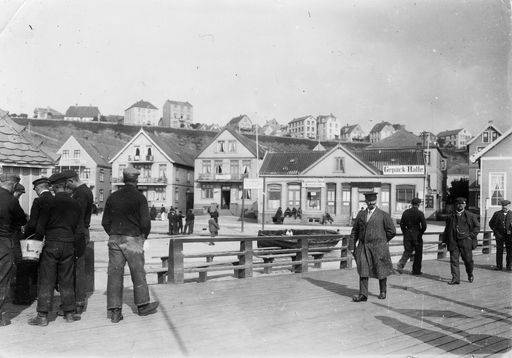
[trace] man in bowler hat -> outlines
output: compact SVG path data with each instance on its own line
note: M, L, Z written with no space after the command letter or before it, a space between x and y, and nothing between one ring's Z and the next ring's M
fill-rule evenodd
M395 226L389 214L377 208L377 193L371 192L365 194L365 200L367 205L367 209L359 211L355 220L351 233L351 238L356 246L353 254L356 262L359 276L359 294L353 297L353 302L362 302L367 301L368 293L368 281L369 277L375 278L379 279L379 286L380 290L379 299L385 299L387 288L387 277L394 272L391 260L388 243L396 234Z
M512 213L509 208L511 202L508 200L501 200L502 209L494 213L489 223L490 228L493 230L496 241L496 265L495 270L503 270L503 246L505 246L506 254L506 271L512 271Z
M479 229L479 225L477 217L473 214L465 210L466 202L465 198L460 197L455 200L455 210L448 216L443 236L443 241L447 246L450 256L450 264L452 279L448 284L453 285L460 284L459 256L461 257L464 263L468 279L471 284L474 280L473 269L473 263L472 250L477 247L475 246Z
M137 190L138 177L141 172L129 165L123 172L124 186L109 196L106 203L102 220L102 225L109 236L108 246L109 250L109 255L107 289L107 309L112 323L117 323L123 319L122 312L122 303L124 266L128 262L131 278L133 283L134 297L135 304L138 308L138 314L143 316L155 313L159 302L150 302L149 293L144 266L144 252L143 245L151 229L150 215L147 201L144 195Z
M403 271L405 265L410 258L414 257L412 272L413 275L421 275L422 256L423 248L423 241L422 237L427 227L425 217L423 212L418 209L421 202L420 198L413 198L411 202L412 207L404 211L400 221L400 225L403 235L404 252L397 265L397 271L401 274Z

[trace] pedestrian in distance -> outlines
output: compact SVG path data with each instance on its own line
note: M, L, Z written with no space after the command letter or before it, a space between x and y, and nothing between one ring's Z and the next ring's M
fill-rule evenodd
M508 200L501 200L500 204L502 209L494 213L489 223L489 225L494 234L496 241L496 265L495 270L503 270L503 253L504 251L503 246L505 246L506 256L506 271L512 271L512 213L509 208L511 202Z
M11 280L14 272L14 247L13 243L16 238L16 228L26 224L27 218L18 201L13 195L15 185L20 182L20 177L16 175L4 173L0 175L0 211L3 215L0 215L0 326L5 326L11 323L3 312L3 307L8 293L10 289Z
M321 224L323 225L328 224L326 223L332 224L334 220L330 214L331 213L325 212L323 216L322 217Z
M173 208L171 208L167 216L168 220L168 234L170 235L174 235L175 233L175 225L176 217L175 212Z
M412 275L421 275L423 244L423 239L422 237L427 227L425 217L423 212L418 209L421 202L420 198L413 198L411 202L412 207L403 212L400 222L403 238L404 251L397 265L397 270L401 275L408 260L413 258Z
M212 216L211 216L208 222L209 229L211 237L211 238L215 238L218 234L219 226L214 217ZM213 245L215 244L212 240L211 242L210 240L209 245Z
M123 284L124 266L128 263L133 284L134 300L139 315L144 316L155 313L159 303L150 301L149 291L146 279L146 273L144 267L144 242L147 238L151 229L151 223L147 201L144 195L138 191L137 186L139 171L131 166L129 166L123 170L123 180L125 185L120 189L110 195L106 203L102 220L102 225L109 236L108 246L109 250L108 276L107 283L107 311L112 323L117 323L123 319L122 311L123 295Z
M58 279L61 304L65 321L69 323L80 320L80 316L75 314L76 309L74 272L75 268L75 258L82 253L76 252L77 246L76 241L84 241L83 222L79 203L71 197L72 190L67 184L67 177L62 173L55 173L49 179L55 193L55 197L51 201L48 212L39 216L36 226L37 236L45 236L45 243L40 257L37 308L37 315L28 321L29 325L48 326L48 315L52 310L55 285Z
M177 232L183 234L183 221L184 217L181 210L179 210L176 218L177 222Z
M460 284L459 256L461 257L464 263L468 279L471 284L474 280L473 269L473 263L472 250L477 247L477 237L479 230L479 225L477 217L473 214L465 210L466 202L465 198L460 197L455 200L455 210L448 216L443 236L443 241L447 246L447 248L450 253L450 266L452 278L448 285Z
M379 279L379 286L380 290L379 299L385 299L387 294L387 277L394 272L391 259L388 242L396 235L395 226L389 214L377 208L377 193L372 192L364 193L367 209L359 212L355 220L351 233L351 238L356 246L353 254L356 262L359 276L359 294L352 297L354 302L362 302L367 301L368 293L368 280L370 277Z
M193 234L194 226L195 216L192 209L189 209L187 212L185 220L185 229L184 227L185 234Z

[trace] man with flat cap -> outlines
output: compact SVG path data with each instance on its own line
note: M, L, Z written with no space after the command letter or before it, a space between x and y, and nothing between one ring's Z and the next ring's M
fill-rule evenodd
M16 235L16 231L20 226L25 225L27 218L17 199L13 195L15 185L20 182L20 177L15 174L0 174L0 326L4 326L10 323L3 313L3 306L7 295L10 289L11 280L14 272L14 240L17 240Z
M379 299L385 299L387 288L387 277L394 272L389 250L388 242L397 234L392 219L389 214L376 207L377 199L377 193L370 192L364 194L367 208L358 212L351 233L351 237L356 247L353 254L357 265L358 273L360 278L359 285L359 294L353 297L353 302L362 302L367 301L368 293L368 281L369 277L375 278L379 279L379 286L380 290Z
M505 199L500 202L502 209L494 213L489 223L490 228L493 230L496 241L496 265L495 270L503 270L503 246L505 246L506 254L506 271L512 271L512 213L509 208L510 201Z
M85 249L90 240L90 235L89 230L93 205L93 194L91 190L86 184L81 182L77 172L70 170L61 172L66 177L67 185L72 191L72 198L76 200L79 204L81 209L81 214L83 222L83 229L85 242L79 244L76 251L75 278L75 295L78 315L82 313L86 306L87 296L87 287L93 285L87 283L87 279L85 263Z
M45 176L32 181L33 188L38 197L34 199L30 210L30 214L28 222L25 228L24 238L27 239L42 241L44 237L40 234L44 232L44 228L36 229L37 224L44 222L38 219L43 215L48 215L49 209L53 196L49 189L49 180ZM15 303L25 305L29 305L37 296L37 292L31 288L37 287L37 281L38 261L22 261L17 269L15 296Z
M455 210L448 216L443 236L443 241L447 246L447 248L450 253L450 264L452 279L448 284L453 285L460 284L459 256L461 257L464 263L469 282L472 283L474 279L473 270L473 263L472 250L476 248L477 238L479 230L479 223L477 217L472 213L465 210L466 202L465 198L460 197L455 200Z
M400 221L400 225L403 235L403 239L404 251L402 256L397 265L397 270L401 275L408 260L414 256L413 262L412 273L414 275L421 275L422 256L423 248L423 241L422 237L427 227L425 217L423 212L418 209L421 202L420 198L413 198L411 202L412 207L404 211Z
M36 234L40 237L45 236L45 243L40 257L38 291L37 308L37 315L27 321L31 325L44 326L48 325L48 313L52 311L54 290L58 278L60 298L65 321L71 323L80 319L75 313L76 308L74 286L75 245L76 241L83 240L81 213L80 207L76 200L71 198L72 189L67 186L66 176L61 173L57 173L48 178L56 195L50 202L48 214L39 216L36 226Z
M110 195L106 202L102 220L102 225L109 236L109 255L107 289L107 311L112 323L117 323L123 319L122 313L123 293L123 281L124 267L128 261L134 292L134 301L138 309L138 314L144 316L157 312L158 302L150 302L149 292L146 280L146 273L144 267L144 253L143 244L150 232L151 226L150 214L147 201L144 195L137 190L137 183L140 172L132 166L128 166L123 172L124 186Z

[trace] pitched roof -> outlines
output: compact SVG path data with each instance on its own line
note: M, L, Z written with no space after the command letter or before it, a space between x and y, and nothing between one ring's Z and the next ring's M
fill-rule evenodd
M493 148L503 140L507 137L512 134L512 126L510 129L505 132L499 137L488 145L482 150L472 155L470 158L471 161L474 162L478 159L484 154L488 152L489 150Z
M467 142L467 145L469 145L479 137L485 131L490 128L492 128L500 135L502 135L502 131L497 128L493 123L488 123L487 125L472 138Z
M20 126L6 115L0 117L0 163L18 166L50 166L54 165L54 161L45 153L38 148L29 140L24 136L20 130Z
M381 170L384 165L423 165L424 163L423 151L411 149L374 149L372 150L364 150L356 153L356 155L362 158Z
M157 109L157 107L156 107L149 102L142 100L140 100L129 107L125 110L128 110L132 108L142 108L153 109Z
M67 117L71 117L86 118L91 117L91 118L100 116L100 112L97 106L70 106L66 112L65 116Z
M290 175L299 174L326 154L326 151L313 151L309 152L295 152L273 153L267 153L260 169L260 174L264 175L286 174Z
M370 133L379 132L380 132L385 126L390 125L392 124L386 121L382 121L374 125Z
M39 107L34 110L35 111L40 111L48 113L52 115L53 116L63 116L63 114L56 110L50 107L43 108Z
M306 119L311 117L312 119L316 119L311 115L308 115L304 116L292 119L288 124L302 121Z
M230 127L238 125L239 122L245 117L250 118L247 115L243 114L242 114L238 116L233 118L228 122L227 126L231 126Z
M187 101L185 102L170 100L166 100L165 104L166 103L176 104L190 106L192 107L192 104Z
M358 125L359 124L354 124L356 125L347 125L342 127L340 131L341 135L347 135L351 133Z
M97 165L111 167L109 161L117 152L117 150L113 151L114 150L110 150L105 146L99 145L93 141L87 140L80 138L74 137L75 139L91 157Z
M457 134L464 129L462 128L458 129L450 130L440 132L437 136L440 137L442 137Z
M422 143L422 139L411 132L404 129L401 129L394 133L390 136L383 139L368 146L367 149L374 149L381 148L379 149L404 148L416 148L418 143Z
M258 151L256 149L257 148L256 143L255 141L249 138L244 135L237 132L233 129L229 127L225 127L222 131L217 134L210 143L214 142L222 133L223 131L227 131L232 135L243 145L256 157L257 153L257 151L259 155L259 159L263 159L267 148L261 145L258 146Z
M191 153L186 149L174 141L167 138L162 134L157 133L143 130L166 155L172 159L175 163L180 164L185 166L194 167L195 153Z

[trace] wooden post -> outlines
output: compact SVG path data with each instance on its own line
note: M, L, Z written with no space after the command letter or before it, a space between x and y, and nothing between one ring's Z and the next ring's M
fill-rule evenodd
M349 242L349 236L343 236L342 239L341 258L346 258L346 261L340 261L340 269L344 269L353 267L352 266L352 258L349 254L349 246L348 248Z
M169 244L168 274L168 283L184 283L184 275L183 252L183 240L177 239L170 239Z
M485 254L491 254L492 252L492 233L490 232L484 232L483 234L482 253Z
M447 252L447 247L443 242L443 234L439 234L439 239L438 250L437 259L442 259L446 258Z
M240 264L248 267L244 269L238 270L238 278L247 278L253 276L253 243L251 239L245 240L240 240L240 251L245 253L238 256Z
M308 272L308 262L307 264L308 257L308 253L309 243L308 238L300 238L302 239L298 239L298 245L301 251L298 252L296 256L296 261L302 261L302 264L298 264L294 266L295 273L304 273Z

